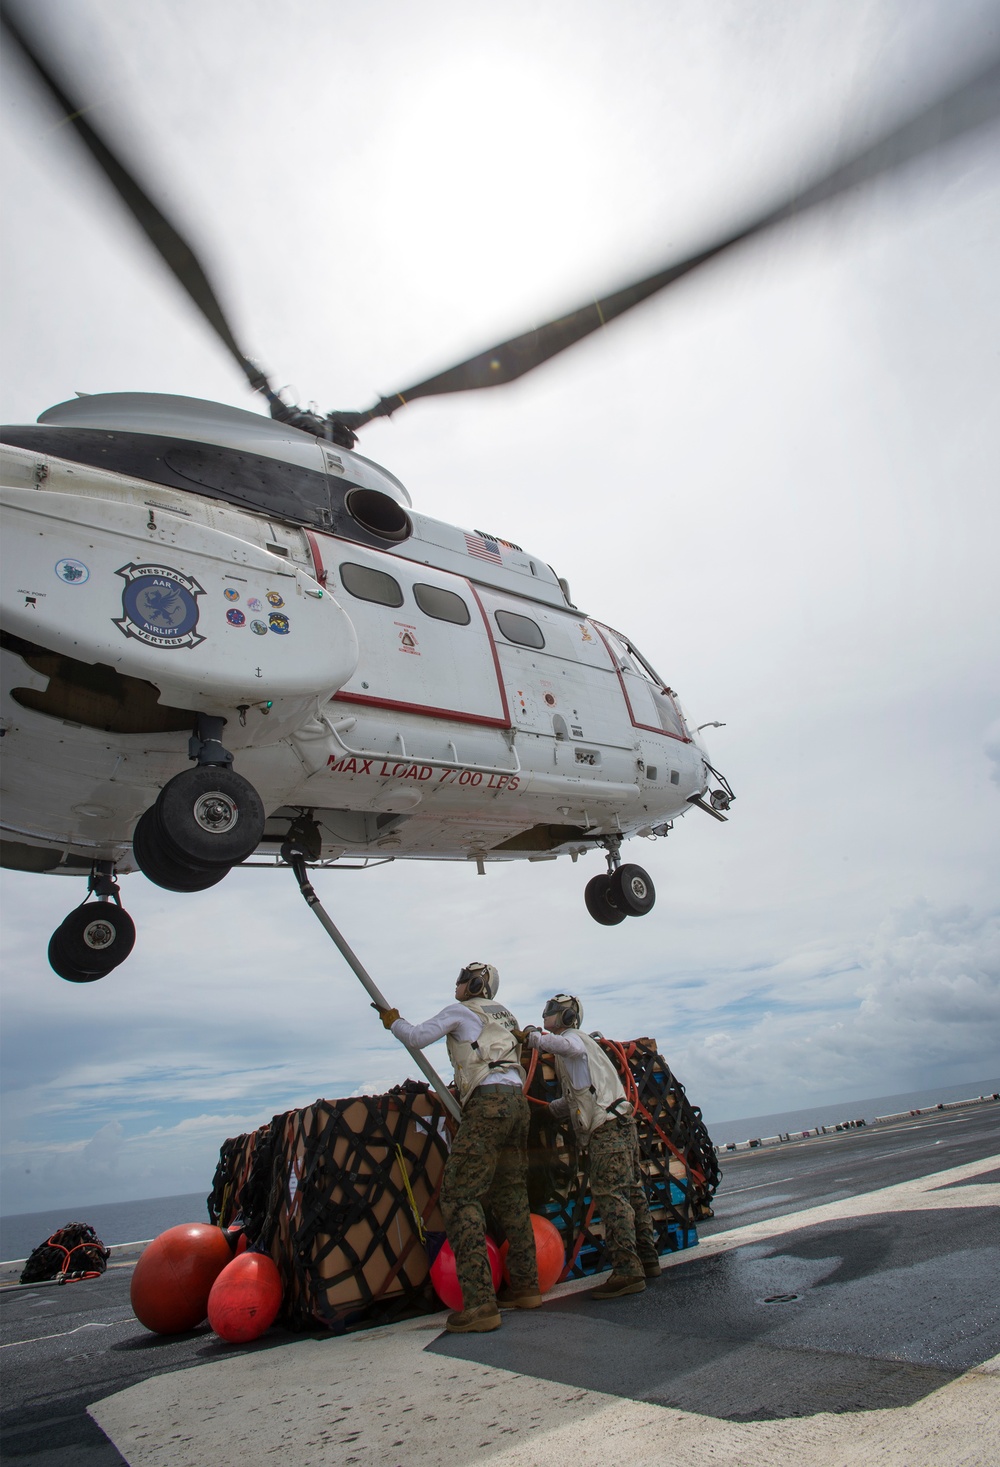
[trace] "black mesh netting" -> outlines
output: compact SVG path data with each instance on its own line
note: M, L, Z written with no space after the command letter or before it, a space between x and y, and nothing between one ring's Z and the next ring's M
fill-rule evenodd
M35 1247L26 1262L19 1279L20 1284L38 1283L59 1278L68 1281L97 1277L105 1272L110 1252L104 1245L92 1226L79 1222L71 1222L58 1229L44 1242Z

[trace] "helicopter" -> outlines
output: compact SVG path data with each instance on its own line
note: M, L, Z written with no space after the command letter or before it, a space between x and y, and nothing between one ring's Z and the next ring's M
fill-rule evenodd
M725 820L734 792L714 768L673 691L630 638L574 605L569 586L541 557L490 530L449 526L418 513L396 478L355 451L364 425L422 397L490 387L513 381L725 251L996 116L996 66L811 184L688 258L357 412L315 413L285 402L240 348L195 253L96 130L7 11L3 22L55 103L271 412L271 418L193 399L125 393L80 398L43 412L36 426L4 429L5 576L3 713L8 775L3 862L18 869L83 875L97 900L81 905L53 935L49 959L60 976L79 983L103 976L128 955L135 933L121 907L117 878L136 869L170 891L211 888L235 865L270 860L291 840L316 864L358 859L541 860L602 848L609 868L586 886L587 910L604 926L649 913L656 896L646 871L621 859L621 844L632 835L663 834L692 807Z

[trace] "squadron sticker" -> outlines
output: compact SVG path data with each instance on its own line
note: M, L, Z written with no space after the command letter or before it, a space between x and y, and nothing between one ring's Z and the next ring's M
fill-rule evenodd
M81 585L89 579L89 569L83 562L72 558L65 558L58 561L54 567L56 575L65 583L71 585Z
M241 610L234 608L230 608L226 613L226 618L228 623L236 627L242 627L246 621L245 615Z
M166 566L129 563L115 572L126 580L122 595L122 619L112 619L123 635L157 648L193 648L206 639L196 631L200 613L196 598L205 592L196 580Z
M281 635L287 635L290 630L290 623L289 619L286 615L276 612L271 612L268 617L270 630L275 633Z

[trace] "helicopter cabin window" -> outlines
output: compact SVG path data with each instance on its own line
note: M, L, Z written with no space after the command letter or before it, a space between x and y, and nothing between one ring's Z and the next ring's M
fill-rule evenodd
M545 639L539 626L528 617L505 610L498 610L494 613L497 626L504 637L509 641L535 649L542 649L545 645Z
M470 611L462 597L454 593L439 587L417 582L413 587L414 598L419 609L432 618L460 625L468 625L470 621Z
M342 563L339 568L340 577L345 589L356 598L392 607L400 607L403 603L403 594L400 586L394 578L386 573L354 563Z

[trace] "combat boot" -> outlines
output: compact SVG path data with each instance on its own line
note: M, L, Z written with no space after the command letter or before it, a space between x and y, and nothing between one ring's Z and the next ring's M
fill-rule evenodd
M660 1277L663 1271L659 1262L658 1257L654 1255L648 1258L643 1258L641 1261L644 1275L646 1279L655 1279Z
M591 1291L591 1297L597 1299L610 1299L645 1291L646 1281L642 1274L632 1275L613 1272L606 1282Z
M499 1328L502 1322L499 1307L494 1299L478 1306L449 1313L445 1329L449 1332L488 1332Z
M521 1286L507 1285L501 1289L497 1296L497 1301L501 1308L534 1309L540 1307L542 1303L542 1296L536 1286Z

